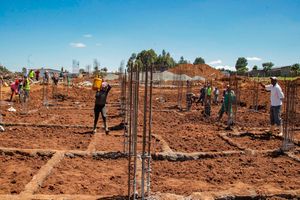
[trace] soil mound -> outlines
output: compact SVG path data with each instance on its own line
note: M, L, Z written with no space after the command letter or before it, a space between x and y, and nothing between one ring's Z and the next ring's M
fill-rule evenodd
M223 75L220 71L206 64L192 65L194 64L182 64L168 70L170 72L177 74L185 74L191 77L198 76L200 76L206 78L221 78Z

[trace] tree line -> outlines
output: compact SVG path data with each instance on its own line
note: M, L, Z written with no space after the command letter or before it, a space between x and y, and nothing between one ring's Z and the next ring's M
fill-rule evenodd
M134 62L141 67L141 71L142 69L143 71L145 66L150 66L152 63L154 66L154 70L159 71L164 71L174 67L180 64L190 64L190 61L187 61L182 55L180 58L178 62L171 56L169 52L167 52L164 50L162 50L161 54L158 55L153 49L149 49L151 50L142 50L141 52L137 53L133 53L128 60L127 65L128 66L129 66ZM201 57L196 57L193 63L194 65L199 64L205 64L205 60Z

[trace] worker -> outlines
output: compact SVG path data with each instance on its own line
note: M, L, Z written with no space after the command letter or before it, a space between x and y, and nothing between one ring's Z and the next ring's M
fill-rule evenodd
M106 106L105 107L107 97L111 87L107 82L102 82L101 89L96 92L95 100L94 115L94 126L93 133L96 133L97 124L99 117L100 111L103 120L105 132L107 135L109 132L109 131L107 123Z
M49 70L45 70L44 75L44 83L49 84L50 76L49 72L47 71Z
M31 69L29 73L29 75L28 75L30 80L33 81L35 77L35 73L34 70Z
M228 116L229 117L227 123L229 129L233 122L232 116L233 118L232 107L233 103L235 100L235 96L234 92L229 85L227 85L226 90L224 94L224 99L220 110L218 116L217 121L220 121L224 113L225 112Z
M52 80L55 86L57 86L59 81L59 77L57 73L53 73Z
M214 102L213 100L214 104L216 104L217 106L219 99L219 89L216 87L214 90L213 95L214 93Z
M27 102L29 100L30 90L30 79L26 76L24 76L23 85L24 98L24 102Z
M260 83L260 85L266 89L266 90L271 92L270 97L271 101L270 114L270 124L271 124L270 128L270 132L273 133L274 131L274 125L277 125L279 128L279 135L282 136L283 134L283 129L281 121L281 116L280 118L281 113L281 109L282 101L284 98L284 94L278 82L276 77L271 77L271 84L267 85Z
M206 89L206 85L204 85L200 90L200 95L198 101L196 103L197 105L200 101L203 107L204 103L206 91L207 87Z
M211 100L212 88L210 84L208 82L205 93L205 97L206 101L209 100L210 101Z
M18 91L19 87L19 80L17 79L16 78L15 82L14 82L10 85L11 91L10 103L12 100L14 95L17 95L19 90Z
M38 68L35 72L36 80L37 81L39 81L40 71Z

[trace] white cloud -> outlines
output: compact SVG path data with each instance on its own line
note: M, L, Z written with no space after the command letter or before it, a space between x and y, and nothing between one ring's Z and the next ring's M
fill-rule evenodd
M100 43L96 43L96 46L101 46L103 44Z
M261 61L263 59L256 57L247 57L246 59L249 61Z
M94 37L90 34L86 34L84 35L83 36L83 37L88 38Z
M70 46L74 48L84 48L87 46L84 44L79 42L77 43L70 43Z
M227 65L217 65L219 66L215 66L215 68L220 69L222 68L231 70L235 70L235 67Z
M220 60L214 60L216 61L212 61L207 64L211 65L220 64L223 62Z

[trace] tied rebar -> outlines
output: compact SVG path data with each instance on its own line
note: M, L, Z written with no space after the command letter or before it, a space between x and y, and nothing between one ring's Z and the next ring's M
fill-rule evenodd
M140 74L141 64L137 59L137 61L129 63L128 68L129 79L128 88L128 98L127 105L128 115L127 113L128 129L128 199L136 199L140 196L143 200L150 195L151 167L151 149L152 127L152 98L153 76L153 65L144 65L144 95L142 95L143 105L143 117L141 121L140 121L143 128L141 134L139 134L139 114L142 111L139 109L140 91ZM138 142L138 136L142 138L142 143ZM142 148L137 148L140 147L140 143Z
M178 106L179 110L182 110L182 105L183 101L182 103L183 97L183 75L182 66L179 66L178 71L176 76L177 88L177 108Z
M299 122L299 118L300 116L298 112L300 111L300 103L298 98L297 95L299 91L300 85L300 79L296 79L298 80L289 81L285 81L285 88L286 96L284 113L283 126L283 141L281 149L284 151L286 151L290 150L294 148L294 140L295 128L296 126Z
M260 83L259 85L259 78L257 75L257 80L254 79L253 81L252 96L252 107L253 111L257 112L258 110L258 101L259 87Z

